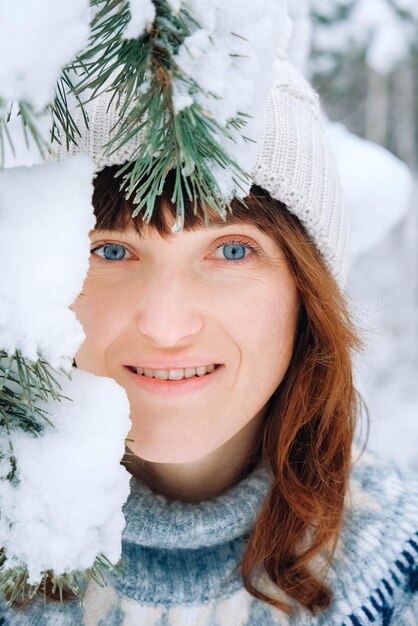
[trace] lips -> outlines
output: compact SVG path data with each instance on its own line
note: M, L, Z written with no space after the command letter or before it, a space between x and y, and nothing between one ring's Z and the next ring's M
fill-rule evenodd
M206 372L200 375L196 373L197 368L176 368L181 370L174 379L154 377L146 374L153 374L154 369L143 368L144 374L136 373L140 370L139 366L124 366L130 378L131 382L144 392L149 393L156 394L160 397L165 397L171 400L176 396L187 394L193 392L199 393L208 386L211 386L215 381L219 379L219 374L223 368L222 364L214 364L208 367L210 371L204 366ZM193 370L193 374L189 377L183 377L188 369ZM166 369L164 375L171 371Z
M175 368L166 369L160 368L150 368L138 366L128 366L131 371L138 375L161 380L177 380L188 379L194 377L202 377L211 373L219 366L215 364L209 364L195 367Z

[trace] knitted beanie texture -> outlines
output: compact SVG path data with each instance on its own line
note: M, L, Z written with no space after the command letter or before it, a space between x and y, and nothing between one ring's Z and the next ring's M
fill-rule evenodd
M298 217L322 254L335 277L341 284L345 281L348 240L348 226L339 174L321 120L321 114L318 96L301 74L286 58L275 60L274 69L275 78L265 112L264 130L252 175L253 181L287 206L288 210Z

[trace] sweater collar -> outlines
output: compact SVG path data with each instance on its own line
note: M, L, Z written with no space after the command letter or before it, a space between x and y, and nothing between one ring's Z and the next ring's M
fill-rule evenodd
M170 500L163 496L154 493L151 489L134 477L131 478L131 492L123 510L125 515L126 525L123 535L123 541L148 547L169 548L177 548L181 546L192 548L208 547L228 542L248 533L252 527L270 486L270 477L264 468L258 467L251 474L219 496L199 503L187 503L176 500Z

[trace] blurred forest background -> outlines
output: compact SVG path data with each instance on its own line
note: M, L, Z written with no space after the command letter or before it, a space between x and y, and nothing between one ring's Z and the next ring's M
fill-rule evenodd
M370 421L368 448L418 470L418 0L289 0L289 9L293 22L290 50L290 57L313 83L320 96L327 128L339 165L352 227L352 239L349 261L348 293L366 348L357 360L357 386L368 406ZM361 437L366 434L364 421Z

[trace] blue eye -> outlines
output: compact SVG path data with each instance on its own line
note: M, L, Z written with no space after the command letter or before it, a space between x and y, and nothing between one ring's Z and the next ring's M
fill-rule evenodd
M246 242L232 241L220 244L217 248L217 251L220 250L223 259L228 260L241 260L248 256L248 253L255 250L253 246Z
M224 246L224 255L226 259L231 260L236 259L240 259L244 257L246 252L245 246L241 245L231 244L229 244Z
M116 261L121 260L125 258L128 251L127 251L125 247L119 244L110 243L108 244L104 244L93 249L91 252L94 253L103 258L110 261Z

